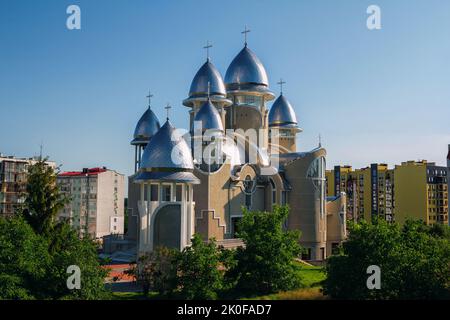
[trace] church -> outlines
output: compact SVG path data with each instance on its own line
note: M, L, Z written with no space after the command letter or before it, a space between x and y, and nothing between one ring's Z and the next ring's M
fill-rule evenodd
M223 78L208 56L193 78L187 97L182 103L189 114L190 124L189 130L179 130L172 125L168 115L164 123L160 122L150 105L138 121L131 144L135 149L135 172L129 179L128 209L129 213L128 236L137 241L138 256L158 246L174 247L181 250L188 245L194 233L200 234L204 240L215 238L218 244L228 248L239 247L243 243L238 237L238 223L242 216L242 207L252 210L271 211L274 204L289 205L290 214L283 228L301 231L300 244L306 249L302 259L313 261L324 261L346 237L345 193L332 198L326 198L326 150L319 144L314 150L298 152L297 147L297 135L302 132L293 107L282 90L284 82L280 80L281 91L277 96L269 87L268 75L263 64L254 52L249 48L246 39L244 46L231 62ZM247 28L243 33L247 36Z

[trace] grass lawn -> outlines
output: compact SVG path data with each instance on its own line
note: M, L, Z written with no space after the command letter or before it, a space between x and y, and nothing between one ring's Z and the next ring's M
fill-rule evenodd
M299 262L295 262L300 268L299 273L302 279L303 285L304 283L304 288L262 296L251 298L253 300L323 300L328 298L322 294L321 289L321 283L326 277L322 267L310 266Z
M298 262L294 262L300 266L300 268L299 273L302 279L302 281L305 287L309 288L314 287L321 287L321 282L326 279L326 275L322 267L311 266L307 265Z
M321 293L321 282L325 279L325 275L323 268L319 267L306 265L296 261L300 268L299 271L304 287L299 289L262 296L249 298L252 300L319 300L328 299ZM154 299L158 299L157 293L151 293L145 298L141 292L113 292L113 299L122 300L133 300Z

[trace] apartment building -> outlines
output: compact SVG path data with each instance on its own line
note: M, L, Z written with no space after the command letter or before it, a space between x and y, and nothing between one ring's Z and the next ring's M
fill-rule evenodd
M447 191L448 195L447 202L449 205L450 201L450 178L449 180L450 174L450 143L448 146L447 161ZM450 221L449 219L449 223L450 225Z
M19 206L24 202L27 182L27 178L28 166L36 163L39 159L38 157L30 158L17 158L13 156L6 156L0 153L0 216L10 216L14 214ZM47 161L46 163L53 168L57 168L55 162Z
M62 192L66 194L71 199L59 215L59 219L68 219L73 227L80 231L80 235L88 234L94 238L101 238L106 235L124 233L124 175L108 169L105 166L100 168L85 168L81 171L64 172L58 175L57 180Z
M352 166L335 166L333 170L326 171L327 187L327 196L336 196L343 192L347 194L347 219L355 221L362 219L369 221L374 217L381 217L388 221L394 221L393 177L394 178L392 170L389 170L387 164L371 164L371 166L365 168L353 170Z
M447 168L442 166L437 166L433 162L421 161L412 161L402 162L402 164L395 167L395 172L396 182L395 186L396 208L396 220L402 224L408 218L420 219L429 224L439 223L448 224L448 185Z
M439 223L448 223L448 176L447 168L424 161L410 161L404 162L400 165L396 165L394 169L389 169L386 164L372 164L368 167L354 170L351 166L335 166L333 170L329 170L326 174L327 182L327 196L334 196L342 192L347 193L347 209L348 219L356 221L362 219L369 221L376 217L380 217L388 221L403 223L407 218L420 219L428 224Z

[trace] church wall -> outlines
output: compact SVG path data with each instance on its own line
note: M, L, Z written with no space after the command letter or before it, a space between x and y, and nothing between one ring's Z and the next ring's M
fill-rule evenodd
M322 217L320 213L320 202L319 198L320 192L313 184L311 179L307 178L307 172L311 164L316 158L327 155L325 149L318 149L318 150L292 162L285 167L285 174L287 179L292 187L289 197L290 214L288 220L288 228L291 230L301 230L300 244L307 248L311 248L311 260L322 260L322 257L326 255L326 214Z
M230 165L226 163L217 171L209 175L200 172L199 170L195 170L195 174L201 181L200 185L194 185L194 194L196 221L196 232L202 235L205 240L214 237L218 240L220 240L224 238L225 227L227 223L226 218L226 214L228 199L228 184L230 177Z

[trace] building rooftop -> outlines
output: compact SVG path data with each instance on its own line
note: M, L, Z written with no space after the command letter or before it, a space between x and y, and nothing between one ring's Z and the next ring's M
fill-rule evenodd
M85 168L81 171L70 171L64 172L58 175L60 177L65 177L84 176L89 175L89 176L93 175L97 175L104 172L108 171L109 170L105 167L97 167L95 168Z

